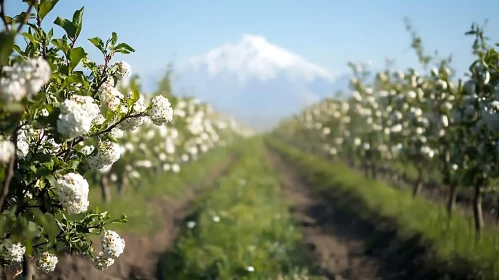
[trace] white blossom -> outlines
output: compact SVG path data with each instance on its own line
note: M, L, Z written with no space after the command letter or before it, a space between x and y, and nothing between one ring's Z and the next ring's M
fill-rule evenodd
M103 251L103 256L106 258L117 258L123 253L125 246L125 242L116 232L108 230L107 229L101 239L101 243Z
M129 64L123 61L117 61L119 62L115 62L111 67L112 70L114 74L117 78L118 80L122 80L127 78L130 76L131 72L131 68Z
M95 147L93 145L89 145L84 147L81 149L81 152L85 155L89 155L94 151Z
M94 258L93 263L94 261L94 265L98 270L102 271L114 264L114 259L105 257L103 252L99 252Z
M145 117L139 116L137 117L131 117L124 120L118 125L119 128L125 131L132 131L136 129L141 125L144 123Z
M113 128L110 132L110 136L116 139L119 139L123 137L124 133L124 131L120 129L115 127L116 128Z
M56 266L58 262L58 258L54 255L50 253L46 252L42 252L42 253L37 255L35 259L35 264L37 268L41 271L45 273L48 273L54 271Z
M22 244L18 243L14 243L16 244L11 244L6 247L7 250L6 255L6 260L13 262L22 262L23 260L23 256L25 252L26 249Z
M116 143L108 141L104 141L99 143L99 149L97 154L88 159L88 163L91 170L102 170L108 167L118 160L121 156L121 152L120 145Z
M14 156L15 151L15 147L13 142L9 141L0 141L0 162L1 164L5 164L9 162L12 157Z
M61 105L61 113L57 122L57 130L63 135L70 138L73 138L81 136L89 132L93 121L100 113L98 106L94 102L93 97L87 96L74 95L69 99L65 100Z
M76 214L84 212L87 210L89 203L88 199L89 187L88 182L80 174L74 173L69 173L64 175L56 181L56 188L58 192L60 202L69 214Z
M165 124L163 123L170 122L173 118L173 110L169 101L166 97L160 95L154 97L151 101L151 107L147 113L151 120L154 124L159 126Z

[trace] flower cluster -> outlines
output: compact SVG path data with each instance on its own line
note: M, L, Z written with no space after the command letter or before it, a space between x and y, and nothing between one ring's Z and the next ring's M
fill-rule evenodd
M107 230L102 237L101 241L104 255L104 257L109 258L117 258L121 255L123 251L125 246L125 242L117 233L113 231Z
M51 69L47 61L40 57L24 60L12 66L8 66L3 69L5 76L0 78L0 99L6 102L13 102L20 101L27 96L32 96L38 93L44 85L48 84L51 74Z
M48 273L54 271L58 262L58 258L54 255L50 253L46 252L42 252L35 257L35 264L37 268L41 271L45 273Z
M6 258L8 260L12 262L22 262L24 253L25 253L26 249L24 246L19 243L15 243L17 244L12 244L5 249L7 249Z
M98 269L102 271L106 269L112 265L113 263L114 265L114 259L105 257L103 252L99 252L97 256L94 257L94 266Z
M58 178L56 187L58 191L59 199L62 205L66 211L70 214L76 214L84 212L87 210L89 204L88 199L89 187L88 183L80 174L74 173L70 173L63 175L59 180Z
M63 135L69 138L73 138L81 136L88 133L92 127L93 121L100 113L98 106L94 102L93 97L87 96L74 95L69 99L65 100L61 105L61 113L57 122L57 130Z
M6 272L12 276L18 276L22 271L24 254L35 258L35 264L40 271L47 272L53 271L58 262L54 248L70 248L71 252L94 257L97 268L103 269L113 264L113 260L123 252L124 242L110 232L106 232L106 243L103 253L95 256L89 234L104 230L109 223L126 223L126 217L112 220L107 212L102 213L99 209L89 209L89 184L84 176L93 171L101 172L110 169L122 156L124 149L118 142L140 126L152 121L159 125L172 121L173 115L170 102L166 97L159 97L146 106L145 99L132 82L129 91L120 90L119 85L127 82L131 72L131 66L123 61L112 62L117 53L132 53L134 49L124 42L118 42L118 35L113 32L107 42L97 36L89 40L102 53L103 65L89 59L87 50L77 44L82 29L83 9L75 11L71 20L59 18L54 23L62 28L65 34L58 38L41 27L44 18L58 1L40 2L28 0L26 11L18 15L5 16L9 18L25 19L26 32L9 32L15 21L7 22L1 32L2 42L0 57L2 64L0 68L0 177L4 190L0 196L0 219L10 222L2 223L0 243L4 244L0 258ZM14 44L20 39L15 37L20 35L24 47ZM25 250L26 244L38 244L30 250ZM79 214L68 219L66 214ZM34 15L26 18L25 13ZM40 223L40 214L44 222Z
M173 110L170 103L168 99L162 96L155 96L151 101L151 107L148 111L147 113L151 120L154 124L159 126L165 124L163 123L170 122L173 118Z
M89 158L88 163L91 170L102 170L107 168L119 159L121 154L120 145L116 143L108 141L104 141L99 143L99 149L96 154Z

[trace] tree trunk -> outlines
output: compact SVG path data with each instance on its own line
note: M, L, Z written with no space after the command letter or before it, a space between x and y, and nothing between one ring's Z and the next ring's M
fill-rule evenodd
M478 236L481 234L482 229L484 225L482 206L482 195L483 197L481 183L482 185L482 180L478 180L474 187L473 209L475 230Z
M118 192L120 197L123 197L125 193L126 185L127 184L126 179L125 177L121 177L118 181Z
M108 179L107 174L101 174L100 184L101 186L101 192L102 198L104 202L108 202L111 200L111 196L109 188Z
M364 174L366 180L369 179L369 168L367 163L366 162L363 166Z
M449 188L449 192L447 204L447 211L449 218L451 217L454 210L456 206L457 191L458 187L457 182L456 184L455 182L451 184Z
M371 176L373 180L376 180L377 178L377 173L376 166L372 160L371 162Z
M25 255L24 254L23 260L24 258L23 265L23 271L22 273L23 279L28 280L33 280L34 278L34 266L31 258Z
M423 168L419 167L417 169L417 178L415 183L413 187L413 194L412 192L413 197L415 197L419 194L422 189L423 185L423 174L422 169Z

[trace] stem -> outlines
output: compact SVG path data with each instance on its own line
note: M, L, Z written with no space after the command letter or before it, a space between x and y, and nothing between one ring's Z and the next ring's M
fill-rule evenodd
M29 20L29 16L33 7L35 3L35 0L32 0L29 6L27 11L26 12L24 20L21 23L18 28L17 33L20 33L22 28L27 21Z
M70 143L68 147L68 149L65 156L64 157L64 161L68 161L67 160L71 152L71 150L75 144L75 140L74 140L71 142Z
M1 17L4 24L5 30L8 31L9 31L9 29L5 13L5 5L4 1L6 0L0 0L0 17Z
M43 139L45 130L43 128L42 131L40 133L39 138L37 142L35 147L33 155L34 154L36 154L37 153Z
M475 191L473 200L473 204L475 228L477 236L478 238L481 234L481 232L484 225L482 207L482 189L483 179L481 178L479 179L478 179L474 187L474 191Z
M42 46L42 56L45 60L47 57L47 55L46 34L43 35L45 35L43 39ZM42 21L42 20L39 16L39 8L38 6L37 15L37 25L40 30L42 30L42 25L41 27Z
M422 168L418 163L417 170L417 179L414 186L413 187L413 191L412 196L415 197L419 194L423 186L423 172Z
M88 138L90 138L102 135L103 134L109 132L114 128L116 127L125 120L129 118L139 117L144 116L144 113L137 113L139 114L131 115L127 115L121 120L108 127L108 128L102 131L88 136ZM82 140L78 140L75 144L80 142L84 140L85 139L80 139Z
M33 265L32 260L29 256L25 255L23 257L24 261L23 262L23 271L22 276L23 274L24 279L30 280L34 279L34 269Z
M102 200L106 203L107 203L111 200L111 196L109 188L107 173L101 173L100 185L101 189Z
M454 210L456 206L457 190L457 186L458 188L457 182L453 182L450 186L449 188L449 192L447 206L447 211L449 218L451 217Z
M94 137L99 136L110 131L121 123L125 120L129 118L138 117L144 116L144 113L137 113L139 114L131 115L126 115L124 118L110 126L104 130L87 136L88 137L82 137L73 140L67 150L60 151L57 155L57 156L61 156L65 154L70 154L71 147L87 139Z

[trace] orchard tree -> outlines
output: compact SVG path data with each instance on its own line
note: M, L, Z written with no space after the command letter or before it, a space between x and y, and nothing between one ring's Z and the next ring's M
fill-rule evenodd
M116 142L116 136L135 129L147 119L159 126L172 120L173 110L168 99L162 96L154 97L146 106L135 89L129 94L122 94L116 87L117 82L126 79L131 74L130 65L122 61L112 61L117 53L128 54L135 50L127 44L119 41L115 32L106 41L96 37L88 39L102 53L102 63L97 63L89 58L85 49L79 45L84 8L78 9L70 20L58 16L53 23L66 33L60 38L55 38L53 29L43 30L42 23L58 0L26 0L26 11L13 17L7 16L5 1L0 0L0 16L5 28L0 34L0 145L0 234L1 242L0 261L6 273L14 276L23 273L23 261L29 263L33 257L35 265L42 272L54 271L57 261L56 252L67 251L92 257L97 268L104 269L112 264L124 250L125 242L114 232L105 229L107 224L127 221L125 216L112 220L109 213L94 209L88 209L89 203L88 199L89 185L84 176L87 172L105 170L120 158L120 146ZM88 235L102 235L102 252L95 252ZM24 44L16 45L16 37L24 38ZM24 275L29 276L30 271L25 271Z

